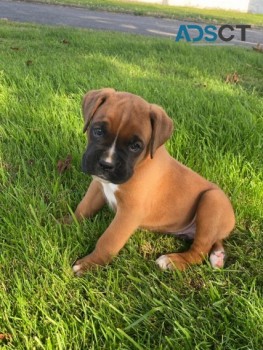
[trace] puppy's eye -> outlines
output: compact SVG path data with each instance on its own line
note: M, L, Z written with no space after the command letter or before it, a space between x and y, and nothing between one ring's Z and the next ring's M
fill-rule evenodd
M103 128L97 127L92 130L93 134L95 137L99 137L103 136L104 133L102 129Z
M129 145L129 150L136 153L137 152L141 150L142 149L142 145L141 142L137 141Z

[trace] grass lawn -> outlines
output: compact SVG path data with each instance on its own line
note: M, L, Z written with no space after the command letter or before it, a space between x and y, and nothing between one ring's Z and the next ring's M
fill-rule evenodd
M29 0L32 1L56 4L74 5L87 7L87 8L95 10L102 10L114 12L130 13L137 15L147 15L151 16L172 18L197 22L203 22L219 24L249 24L258 27L263 27L263 14L242 13L237 11L231 11L211 9L205 9L186 7L162 5L121 0Z
M209 349L261 349L263 341L263 303L262 299L263 271L262 257L263 235L263 161L263 65L262 54L237 47L196 47L170 40L115 33L36 26L1 22L0 29L0 289L0 334L8 334L7 339L0 341L0 349L96 349L118 350ZM219 184L232 199L237 218L237 227L226 243L228 258L225 269L216 272L207 264L193 267L185 272L159 271L154 261L161 254L185 248L185 244L171 236L162 236L145 231L138 231L110 266L89 273L83 278L72 277L71 265L75 259L91 251L100 235L114 217L107 207L93 219L68 227L57 224L55 220L74 208L84 194L91 179L80 172L81 156L86 143L82 130L81 99L87 90L106 86L135 93L154 103L162 105L173 119L176 126L174 134L167 146L172 155L207 178ZM69 154L73 157L71 168L61 175L57 172L57 162ZM239 83L225 82L235 71L238 75Z

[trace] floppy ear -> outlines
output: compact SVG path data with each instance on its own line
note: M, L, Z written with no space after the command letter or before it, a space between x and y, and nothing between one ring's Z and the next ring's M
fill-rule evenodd
M104 89L96 90L92 90L87 93L86 94L83 99L82 108L84 119L84 124L83 133L86 132L89 125L97 109L105 102L109 95L115 92L115 90L111 88L102 88Z
M152 129L152 133L150 141L150 154L152 159L157 148L164 144L169 138L171 136L173 129L173 123L171 118L169 118L165 111L159 106L154 104L150 104L150 118Z

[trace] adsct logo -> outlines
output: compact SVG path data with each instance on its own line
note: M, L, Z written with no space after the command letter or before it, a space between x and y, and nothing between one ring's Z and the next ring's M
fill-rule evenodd
M236 35L230 33L236 29L240 29L241 33L241 41L246 41L246 29L251 28L251 25L239 25L233 26L228 24L217 27L214 25L208 25L204 27L194 24L190 24L188 25L180 25L175 41L178 42L181 40L185 40L188 42L197 42L203 40L203 39L208 42L215 42L218 38L224 42L228 42L232 40Z

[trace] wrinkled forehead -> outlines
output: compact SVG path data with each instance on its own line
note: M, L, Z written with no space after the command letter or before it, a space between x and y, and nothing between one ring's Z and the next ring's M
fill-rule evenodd
M111 134L127 139L135 135L146 141L150 140L151 133L150 110L150 104L138 96L127 93L115 93L107 99L107 100L98 110L94 116L93 123L105 122Z

